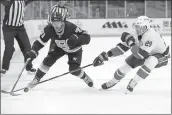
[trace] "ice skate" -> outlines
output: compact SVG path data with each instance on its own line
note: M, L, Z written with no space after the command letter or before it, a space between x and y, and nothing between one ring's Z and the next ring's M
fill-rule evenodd
M124 93L127 94L133 92L134 87L138 84L132 79L131 79L127 87L127 91Z
M83 79L86 84L90 87L94 86L93 85L93 82L91 78L87 75L86 74L82 76L84 77L80 78Z
M36 77L28 84L27 88L30 89L34 88L37 84L38 82L39 84L40 78Z
M101 85L102 89L108 89L116 85L119 81L117 81L114 77L113 79L103 84L102 83L102 87Z

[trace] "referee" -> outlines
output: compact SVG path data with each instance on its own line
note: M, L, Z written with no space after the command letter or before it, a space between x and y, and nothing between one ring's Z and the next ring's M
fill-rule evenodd
M7 70L8 70L10 65L10 61L12 58L13 52L15 51L14 44L14 38L16 39L18 43L24 57L24 61L26 62L26 60L25 56L26 52L30 51L31 49L31 45L27 34L24 25L24 14L25 6L31 2L32 1L20 0L2 0L1 2L5 7L5 14L4 16L2 29L4 38L5 46L5 47L2 64L2 68L0 72L1 73L5 74ZM31 61L27 64L26 69L29 73L35 73L36 71L36 69L32 68L32 63Z

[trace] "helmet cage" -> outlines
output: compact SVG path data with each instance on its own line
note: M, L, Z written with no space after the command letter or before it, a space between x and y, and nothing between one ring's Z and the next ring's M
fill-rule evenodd
M57 5L53 6L49 15L48 16L48 23L52 23L54 21L66 21L67 15L68 15L68 11L65 7L61 7Z
M58 21L64 21L64 17L60 14L56 12L52 14L51 15L50 20L51 22Z

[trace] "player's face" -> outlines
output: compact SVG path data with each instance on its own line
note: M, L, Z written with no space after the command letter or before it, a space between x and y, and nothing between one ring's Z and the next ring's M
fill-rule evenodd
M145 26L135 25L135 28L137 35L142 35L148 30L147 27L148 26Z
M52 25L54 28L54 29L58 30L57 31L61 29L63 25L63 22L61 21L54 21L53 20Z

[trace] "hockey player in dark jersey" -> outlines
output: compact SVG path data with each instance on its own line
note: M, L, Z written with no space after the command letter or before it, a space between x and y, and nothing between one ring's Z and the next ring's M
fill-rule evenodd
M66 18L69 18L68 9L65 5L67 4L64 4L68 1L59 1L57 4L52 7L50 12L54 12L52 11L54 10L58 7L59 8L63 8L61 9L66 10L67 14L66 13ZM51 41L49 50L51 50L51 48L53 45L53 44L55 41L53 38ZM49 19L52 19L48 17L48 23L51 23L51 20ZM49 14L48 16L50 16ZM66 19L65 18L65 20L66 20Z
M40 49L44 47L45 43L50 39L53 41L50 48L51 48L48 53L48 54L44 59L37 71L34 79L28 84L28 88L33 88L41 79L48 71L53 64L60 58L66 54L68 57L69 71L71 71L80 68L82 57L82 45L84 45L89 44L90 40L90 35L85 31L81 29L74 24L68 21L66 21L66 17L68 14L68 12L66 8L57 6L54 6L51 11L49 15L49 24L44 28L44 32L40 35L40 38L35 41L32 46L32 50L27 53L26 56L27 58L31 58L32 60L36 58ZM89 76L82 70L82 69L72 73L71 74L76 76L84 80L84 81L89 87L93 87L93 82Z

